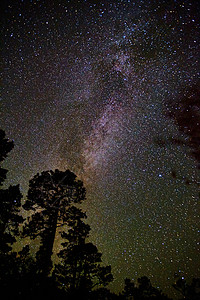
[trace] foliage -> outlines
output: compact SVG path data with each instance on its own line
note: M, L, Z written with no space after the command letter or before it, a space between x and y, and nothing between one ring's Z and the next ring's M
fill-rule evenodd
M8 153L13 149L14 145L13 141L8 141L10 140L5 138L5 133L1 128L0 131L0 163L2 163L5 159L6 158ZM7 170L3 168L0 165L0 185L2 185L2 184L6 178Z
M188 284L184 278L179 278L173 285L174 288L181 294L183 298L181 299L190 300L196 300L200 299L200 278L193 278L191 284Z
M106 286L112 279L111 270L111 266L103 267L100 265L101 261L101 254L93 244L85 241L89 237L90 225L83 223L87 215L74 205L80 204L85 198L85 189L82 182L76 179L76 175L68 170L64 172L55 169L55 172L51 171L46 171L36 175L30 182L27 200L23 207L33 214L25 224L23 231L23 236L33 238L40 237L40 246L39 250L36 254L36 262L38 269L37 274L43 275L44 278L50 278L53 265L51 257L53 253L53 248L56 236L60 234L63 240L62 246L63 248L58 255L61 260L62 258L62 263L56 265L53 274L53 278L59 288L63 288L71 296L81 292L82 294L87 293L96 286Z
M150 279L149 279L145 276L142 277L137 279L138 283L137 288L135 285L130 279L125 279L125 285L124 290L122 293L124 299L145 300L146 299L165 300L170 300L167 296L162 293L162 291L152 286Z
M21 206L21 201L22 195L19 189L19 185L14 186L10 186L6 189L2 188L3 184L6 179L6 175L8 171L0 166L0 282L1 290L8 291L14 281L15 276L18 272L18 268L17 266L18 262L16 258L16 253L11 252L13 244L16 240L16 238L19 234L19 224L23 223L23 218L19 214ZM14 143L5 138L5 132L0 129L0 163L2 163L14 146Z
M1 261L5 259L5 255L8 255L10 250L12 249L12 244L16 241L15 237L19 234L18 227L19 223L22 223L23 219L19 214L21 205L21 200L22 196L19 189L19 185L15 186L10 186L6 189L0 188L0 259ZM5 134L3 130L0 129L0 163L2 163L14 146L13 142L12 142L5 138ZM7 170L0 166L0 185L2 186L6 178Z
M89 235L90 228L89 225L85 224L82 219L86 219L86 215L79 209L73 206L69 208L69 216L70 216L68 224L69 228L70 228L67 233L64 230L62 233L62 238L66 241L62 243L63 248L57 255L62 259L61 263L55 266L54 275L61 288L64 287L68 294L73 295L79 293L88 295L88 291L90 291L96 286L105 286L113 280L110 266L104 267L101 266L101 258L102 254L98 252L97 247L91 243L86 242L86 239Z
M38 267L40 265L40 271L48 275L52 267L51 257L53 252L53 247L57 229L58 227L66 225L69 218L68 213L68 209L71 203L81 203L85 198L85 189L83 186L82 182L76 179L76 175L68 170L64 172L57 170L54 171L44 171L41 175L37 174L29 183L28 199L23 207L26 210L33 212L32 216L25 225L23 232L24 236L29 236L34 240L38 235L41 239L40 248L37 254Z

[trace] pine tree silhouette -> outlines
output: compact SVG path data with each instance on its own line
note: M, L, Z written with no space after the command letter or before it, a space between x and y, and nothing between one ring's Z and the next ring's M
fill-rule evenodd
M107 286L113 279L110 266L101 266L101 258L102 254L98 251L97 247L91 243L86 241L89 235L90 227L89 225L84 223L83 219L86 219L86 214L74 206L71 206L68 211L69 220L68 221L68 228L67 232L63 231L61 237L65 240L62 244L63 248L58 254L59 258L61 258L61 263L55 266L54 275L60 287L65 289L70 296L75 298L79 295L88 299L89 295L94 287Z
M12 284L17 273L16 266L16 254L11 252L12 247L16 240L16 238L19 234L19 226L23 221L23 217L19 215L21 205L21 201L22 195L19 189L19 185L14 186L10 186L6 189L2 188L3 183L6 179L6 175L8 171L0 166L0 285L1 289L5 292L9 289ZM5 138L5 132L0 129L0 163L2 163L14 146L14 143Z
M43 273L46 277L50 273L52 266L52 262L51 258L53 251L53 247L57 230L58 227L66 225L68 220L68 208L73 203L81 203L85 198L85 189L81 181L77 180L76 175L68 170L64 172L57 170L54 171L43 171L40 176L38 173L29 183L29 189L26 203L23 208L33 213L31 217L25 225L23 232L24 236L28 236L34 239L38 236L41 238L39 250L36 255L39 272Z

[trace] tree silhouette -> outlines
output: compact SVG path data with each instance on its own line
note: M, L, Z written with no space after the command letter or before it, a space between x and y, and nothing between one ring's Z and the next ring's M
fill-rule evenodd
M136 287L135 285L131 280L126 278L125 281L125 285L123 293L122 291L122 296L126 299L143 300L147 299L162 300L171 300L167 296L162 293L162 291L152 286L152 285L149 278L145 276L142 277L137 279L137 281L138 283Z
M5 133L1 128L0 130L0 163L2 163L7 156L8 153L13 149L14 145L13 141L8 141L10 140L5 138ZM6 178L6 175L8 171L0 166L0 185L2 185L2 184Z
M192 300L196 300L200 299L200 278L193 278L191 284L188 284L184 278L178 278L173 286L180 294L181 292L181 294L183 298L181 299Z
M83 221L86 219L86 214L80 209L76 205L81 203L85 198L85 189L82 182L76 179L76 175L68 170L64 172L55 169L55 172L51 171L46 171L36 175L29 183L29 188L27 200L23 208L33 213L25 224L23 231L23 235L34 239L39 236L40 238L40 247L36 255L36 263L38 270L36 273L42 275L41 280L48 282L48 277L57 282L58 288L64 288L71 297L79 294L83 298L84 294L88 294L95 287L106 286L113 279L110 266L105 267L101 266L101 254L93 244L85 241L89 236L90 226ZM62 245L63 249L58 253L59 258L61 259L62 263L55 265L52 277L50 273L52 269L52 262L51 257L53 253L53 247L56 235L57 233L62 239Z
M88 300L110 300L123 299L125 299L120 296L122 295L117 295L114 293L113 293L108 289L104 287L100 287L102 288L97 289L92 292L88 298Z
M22 196L19 189L19 185L15 186L10 186L6 189L2 188L3 183L6 179L6 175L8 171L0 166L0 281L1 289L9 288L10 281L12 277L15 272L15 266L16 258L14 253L11 253L13 243L16 241L16 237L19 233L19 224L23 222L23 218L19 215L21 204L21 200ZM2 163L14 146L14 143L5 138L5 132L0 129L0 163Z
M19 215L21 204L21 200L22 196L19 189L19 185L15 186L10 186L6 189L1 188L6 178L6 175L8 171L0 166L0 224L0 253L6 254L12 249L11 245L16 241L15 237L18 233L18 225L23 222L23 218ZM2 163L7 156L7 154L14 148L14 143L5 138L5 132L0 129L0 163Z
M86 219L86 214L76 207L73 206L69 208L68 213L69 220L68 223L68 228L70 228L67 232L63 231L62 233L62 237L65 241L62 243L63 249L57 254L61 259L61 263L55 266L54 275L60 287L64 288L71 297L76 297L81 294L83 300L84 294L87 300L88 298L88 292L92 290L94 287L107 286L113 279L110 266L105 267L101 266L101 258L102 254L98 252L97 247L91 243L85 241L89 235L90 226L84 223L82 219Z
M134 282L133 282L128 278L126 278L125 281L125 286L123 291L122 294L124 297L125 298L133 298L136 293L135 291L136 291Z
M51 256L53 252L53 247L55 239L57 228L61 226L67 225L68 219L68 208L73 203L81 203L85 198L85 189L81 181L77 180L76 175L68 170L63 172L55 169L55 172L51 171L43 171L40 176L38 173L29 183L29 189L26 204L22 207L26 210L33 212L32 216L25 225L23 232L24 236L28 236L34 239L38 236L41 238L40 247L36 255L37 261L39 268L39 272L43 273L45 276L48 275L52 267Z

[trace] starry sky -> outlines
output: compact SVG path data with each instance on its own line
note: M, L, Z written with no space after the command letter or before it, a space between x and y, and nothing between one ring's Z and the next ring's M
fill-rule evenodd
M109 1L19 0L11 1L2 1L3 10L1 31L2 47L2 67L1 128L5 130L7 137L14 140L15 146L4 166L9 169L8 183L21 185L22 192L26 194L29 180L38 172L57 168L61 170L70 169L83 181L87 191L87 200L83 206L88 216L88 222L91 226L91 239L103 253L104 264L111 264L115 280L110 286L113 291L118 292L123 288L123 280L127 277L135 280L144 275L148 276L154 286L159 287L169 295L174 296L170 287L173 282L175 273L187 279L199 276L200 265L197 256L199 248L199 219L198 192L196 184L187 185L180 179L186 177L192 180L199 180L199 173L194 159L188 155L189 150L184 146L176 146L166 142L160 147L156 140L168 141L172 137L186 139L178 130L173 121L166 117L166 104L179 96L182 89L198 84L199 72L198 56L199 48L199 26L198 1L125 0ZM172 169L179 175L176 179L171 176Z

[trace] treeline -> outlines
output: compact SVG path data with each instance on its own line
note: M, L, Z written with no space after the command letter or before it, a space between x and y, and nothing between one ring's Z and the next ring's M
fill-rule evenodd
M29 187L26 202L22 205L22 195L18 186L10 186L6 189L2 188L7 172L4 168L0 167L0 281L1 295L6 299L57 299L133 299L137 300L146 299L169 299L165 294L152 286L150 280L146 277L139 278L137 286L129 279L125 280L124 290L118 295L113 293L106 287L112 282L113 278L111 271L111 266L102 266L102 255L94 244L89 241L90 226L85 222L86 214L78 207L86 198L86 191L81 181L77 179L76 175L68 170L63 172L58 170L52 171L45 171L34 176L29 183ZM190 286L180 278L174 287L181 292L184 299L199 299L200 280L195 278ZM13 142L6 139L4 131L0 130L0 162L2 163L14 146ZM13 245L18 240L24 247L18 252L13 252ZM29 248L30 240L35 240L38 247L36 253ZM21 214L22 206L29 216L25 220ZM57 240L61 241L59 249L57 254L54 247ZM57 256L56 260L52 258L53 253Z

